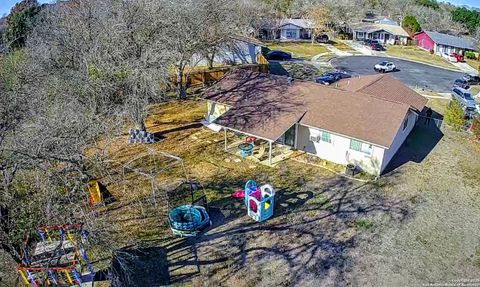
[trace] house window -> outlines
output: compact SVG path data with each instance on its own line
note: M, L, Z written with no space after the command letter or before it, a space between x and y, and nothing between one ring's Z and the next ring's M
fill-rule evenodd
M405 130L407 128L408 124L408 117L407 117L404 122L403 125L403 130Z
M318 142L324 141L322 142L330 143L332 142L331 138L331 134L328 132L321 132L321 134L319 135L310 135L310 141L320 143Z
M328 132L322 132L321 136L321 140L324 142L331 143L331 134Z
M373 146L370 144L355 140L352 139L350 143L350 149L364 153L368 155L370 155L372 154Z
M286 38L296 38L296 30L292 29L287 29L285 33L286 33Z

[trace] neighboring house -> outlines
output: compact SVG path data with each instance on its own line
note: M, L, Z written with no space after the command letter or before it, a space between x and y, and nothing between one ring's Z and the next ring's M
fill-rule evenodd
M236 35L231 37L231 41L222 45L216 49L213 61L214 65L228 65L251 64L265 64L266 62L262 55L261 50L265 45L257 39L245 36ZM198 65L207 65L208 61L204 55L195 55L193 61Z
M458 53L462 55L467 51L475 51L477 50L473 42L461 37L459 37L441 33L429 31L423 31L415 34L414 38L416 45L424 49L429 51L433 51L437 54L446 53Z
M270 146L274 142L302 150L326 160L340 164L352 163L369 173L378 175L383 172L414 126L427 100L397 80L388 75L376 75L342 80L335 86L325 86L312 82L292 80L286 77L252 72L239 69L231 72L204 93L207 101L209 119L224 129L259 138L270 142Z
M350 28L352 35L353 40L362 41L368 39L373 39L378 40L381 44L398 45L406 45L409 37L409 34L400 26L396 22L387 19L383 19L375 22L365 22L353 24L350 25Z
M283 19L281 20L276 20L264 21L261 26L259 34L260 39L265 40L310 40L312 35L312 31L313 25L311 21L304 19Z

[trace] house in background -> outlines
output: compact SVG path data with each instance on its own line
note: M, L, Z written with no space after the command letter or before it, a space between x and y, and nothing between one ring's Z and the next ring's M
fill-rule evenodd
M424 49L428 51L433 51L437 54L447 53L445 54L456 53L464 55L466 51L475 51L477 50L473 42L469 40L464 38L446 34L436 32L428 31L423 31L414 35L414 39L417 46Z
M213 65L231 65L254 64L266 64L268 63L261 53L261 49L266 46L260 41L251 37L240 35L235 35L230 37L231 41L224 43L217 47L214 54L213 61ZM197 54L193 58L192 62L196 63L196 65L205 66L208 64L208 60L206 56Z
M305 40L310 40L312 35L312 31L313 25L311 21L304 19L283 19L279 20L274 20L264 21L261 25L259 33L259 38L263 40L282 40L286 41Z
M394 21L384 18L380 20L376 20L372 22L366 21L360 22L362 23L351 24L349 28L352 34L353 40L362 41L367 39L378 40L381 44L398 45L406 45L408 41L409 35L405 30Z
M312 82L292 80L286 77L241 70L234 70L205 92L208 110L208 117L217 125L225 130L252 136L269 142L271 163L271 152L273 143L289 146L338 164L354 164L365 171L377 175L382 173L415 125L419 113L423 110L427 100L397 80L387 75L376 75L342 80L335 86L325 86Z

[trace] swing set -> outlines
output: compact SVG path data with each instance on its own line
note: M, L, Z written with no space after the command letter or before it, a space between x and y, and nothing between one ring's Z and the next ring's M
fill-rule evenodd
M68 224L64 225L58 225L46 226L38 228L37 233L33 238L27 236L22 254L22 263L17 268L19 274L26 286L40 287L41 286L79 286L83 283L88 282L92 282L95 274L94 268L91 264L84 246L88 236L88 232L84 230L82 224Z

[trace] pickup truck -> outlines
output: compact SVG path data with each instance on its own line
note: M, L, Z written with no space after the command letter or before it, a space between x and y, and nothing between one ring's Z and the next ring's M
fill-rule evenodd
M384 73L387 72L397 71L396 65L391 62L384 61L375 65L374 68L375 71Z

